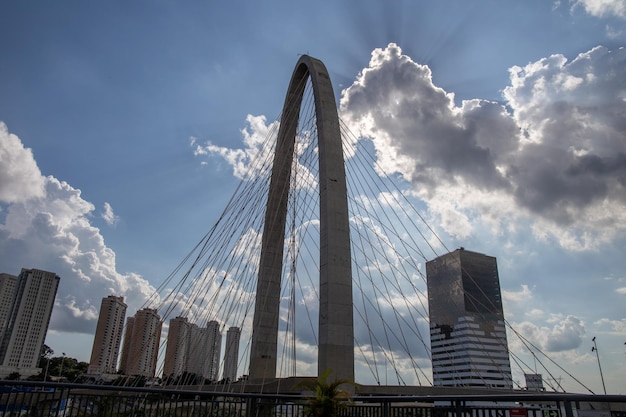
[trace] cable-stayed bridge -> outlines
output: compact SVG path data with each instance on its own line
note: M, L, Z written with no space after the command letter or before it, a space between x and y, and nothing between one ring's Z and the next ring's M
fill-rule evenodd
M331 81L322 62L303 55L295 67L281 116L271 126L255 156L237 168L241 181L220 217L145 305L157 309L164 322L181 315L202 328L212 321L220 323L222 333L233 326L242 330L237 373L249 375L249 383L271 383L277 378L320 375L328 369L335 377L369 385L432 386L430 338L425 263L450 251L401 189L402 179L389 176L378 163L372 146L358 140L338 117ZM543 373L549 390L564 391L557 381L565 374L586 389L575 377L508 325L509 340L515 339L525 352L509 351L517 389L522 387L523 373ZM161 341L160 356L165 355L166 336Z

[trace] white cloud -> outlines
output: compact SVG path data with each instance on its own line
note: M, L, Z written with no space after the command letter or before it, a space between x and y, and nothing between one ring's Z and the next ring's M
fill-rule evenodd
M626 287L620 287L615 290L618 294L625 295L626 295Z
M624 18L626 17L626 0L574 0L572 8L580 7L584 8L585 12L596 17L605 17L612 16Z
M0 262L8 273L18 273L21 267L45 269L57 273L61 278L55 306L49 329L64 332L93 333L101 299L111 294L125 296L131 315L155 290L142 276L131 273L123 274L117 271L115 253L105 243L99 229L91 224L90 219L95 209L94 205L82 198L81 191L51 176L43 177L30 151L25 149L17 136L8 133L5 125L0 123L0 155L2 159L0 170L2 178L11 178L12 185L1 190L0 201L6 205L4 223L0 223ZM103 218L116 219L106 203Z
M507 303L511 303L520 304L526 303L532 299L533 295L532 291L528 285L524 284L520 286L520 291L512 291L502 290L502 297Z
M582 342L582 339L585 334L585 328L581 320L573 316L567 316L564 320L554 325L549 334L545 346L547 351L556 351L569 350L579 346Z
M65 307L71 312L74 317L79 318L83 318L87 320L97 320L99 312L96 306L90 306L87 308L82 308L78 306L75 298L70 296L66 298L67 302L66 301Z
M243 258L244 262L253 265L258 265L260 256L262 239L262 233L256 230L250 228L240 236L232 251L232 257Z
M465 239L486 224L497 235L530 227L539 239L555 239L569 250L589 250L611 241L626 231L626 125L623 121L626 110L626 50L611 51L599 46L569 61L563 55L555 55L510 70L511 84L503 90L504 105L474 98L455 106L453 94L434 85L429 67L413 62L395 43L374 51L369 66L362 71L353 85L342 92L341 115L353 132L373 140L380 164L387 173L399 173L411 183L417 195L425 201L433 218L451 235Z
M44 179L33 157L31 149L25 148L19 138L15 135L9 133L6 125L0 121L0 203L11 203L26 200L30 198L43 196L44 190Z
M604 318L594 322L594 325L601 327L608 327L608 332L614 334L618 336L626 336L626 318L618 320L613 320L606 318Z
M265 116L256 116L248 115L246 119L248 126L241 131L245 148L243 149L232 149L215 145L210 142L203 146L197 143L197 139L192 137L189 144L194 147L194 156L201 156L216 155L223 158L233 169L233 175L239 179L243 179L254 175L267 169L268 164L273 154L273 147L266 145L266 141L275 141L278 129L278 122L267 124Z
M119 217L118 216L114 214L112 206L107 202L104 203L103 212L102 211L101 216L105 221L106 223L110 225L114 225L119 221Z
M606 32L607 36L611 39L617 39L624 35L624 30L620 27L621 28L616 28L610 25L606 25Z
M259 116L247 115L246 120L248 126L241 130L244 144L244 149L222 147L215 145L209 141L204 146L199 144L196 138L190 138L190 144L194 149L194 156L203 157L218 156L224 159L233 169L233 174L236 178L243 179L257 178L268 174L273 161L276 139L278 133L279 121L267 124L265 116ZM308 167L302 164L299 157L295 157L292 162L292 172L297 172L298 179L297 184L298 188L315 189L317 185L317 178ZM306 151L317 153L317 149L313 147L311 132L298 132L301 136L297 138L295 151L300 158ZM206 166L206 160L200 163Z
M559 318L553 317L553 323L552 327L544 326L539 326L532 322L524 322L515 324L513 327L536 346L540 347L543 352L559 352L576 349L580 346L586 333L584 323L578 318L569 314L566 318Z

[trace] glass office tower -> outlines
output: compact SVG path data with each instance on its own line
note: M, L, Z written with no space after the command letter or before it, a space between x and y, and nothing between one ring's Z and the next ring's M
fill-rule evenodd
M461 248L426 263L430 323L433 382L434 386L449 386L512 389L512 379L499 280L496 258Z

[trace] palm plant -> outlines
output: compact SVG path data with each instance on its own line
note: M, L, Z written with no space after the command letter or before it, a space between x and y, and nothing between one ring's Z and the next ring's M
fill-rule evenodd
M317 379L303 381L296 387L302 387L312 392L313 396L307 400L307 405L305 412L305 417L337 417L339 414L339 409L345 407L351 397L350 393L340 388L343 385L347 384L357 386L354 382L348 380L340 379L330 382L325 381L330 374L330 370L325 370Z

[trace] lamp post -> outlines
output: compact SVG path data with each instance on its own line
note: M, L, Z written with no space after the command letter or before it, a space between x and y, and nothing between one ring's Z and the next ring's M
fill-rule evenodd
M63 368L65 355L65 352L62 353L62 359L59 374L59 381L61 381L62 377Z
M596 353L598 364L599 369L602 383L603 389L605 395L607 394L604 380L600 361L599 354L596 342L596 338L595 335L592 339L594 345L591 350Z
M46 366L44 378L44 382L46 382L48 377L48 373L50 361L50 358L46 358Z

